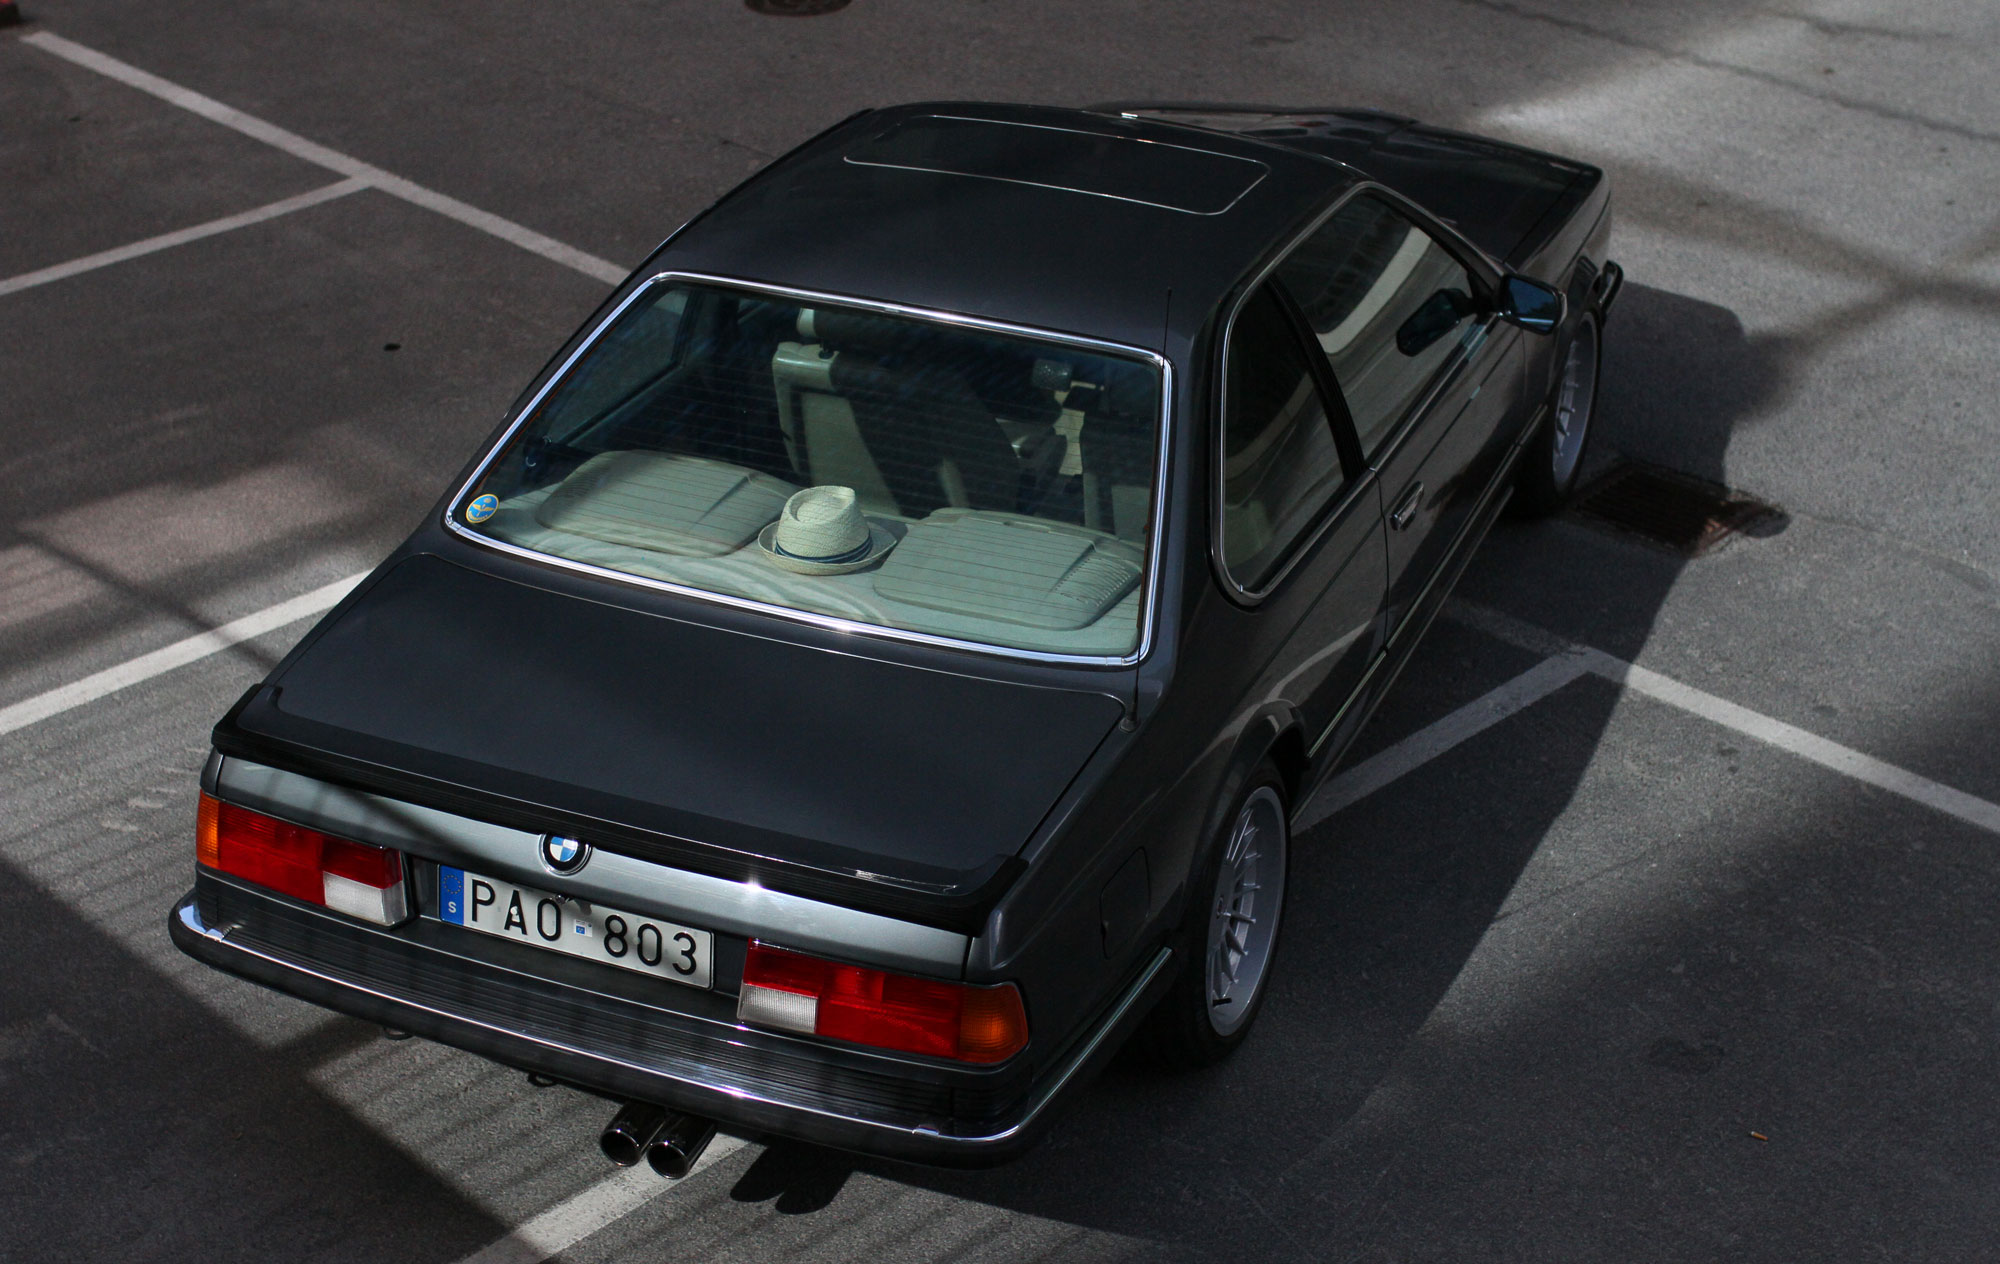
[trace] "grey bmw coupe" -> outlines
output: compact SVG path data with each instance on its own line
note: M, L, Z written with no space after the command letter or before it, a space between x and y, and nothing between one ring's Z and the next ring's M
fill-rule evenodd
M1215 1063L1248 1037L1278 958L1294 818L1354 739L1499 512L1558 508L1576 483L1595 398L1600 332L1622 276L1607 258L1609 184L1587 165L1366 110L1124 104L1083 110L931 103L861 113L776 161L670 237L551 360L420 528L219 721L203 779L194 886L168 919L176 943L203 962L307 1000L600 1094L621 1104L602 1141L612 1159L684 1174L718 1126L940 1164L993 1163L1028 1146L1061 1095L1128 1040L1183 1067Z

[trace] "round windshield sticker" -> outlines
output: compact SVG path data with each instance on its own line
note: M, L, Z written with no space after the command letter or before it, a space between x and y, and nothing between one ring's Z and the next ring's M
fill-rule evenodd
M482 494L471 501L466 507L465 516L469 522L476 524L486 521L497 511L498 505L497 497L491 494Z

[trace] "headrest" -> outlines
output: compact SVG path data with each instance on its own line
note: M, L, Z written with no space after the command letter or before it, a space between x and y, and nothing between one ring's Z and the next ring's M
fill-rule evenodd
M909 321L872 313L843 310L807 309L800 310L797 326L800 337L834 350L851 350L874 354L908 347L921 340L926 331Z
M1073 366L1069 362L1043 358L1036 358L1030 376L1031 385L1036 389L1052 392L1068 391L1073 382Z

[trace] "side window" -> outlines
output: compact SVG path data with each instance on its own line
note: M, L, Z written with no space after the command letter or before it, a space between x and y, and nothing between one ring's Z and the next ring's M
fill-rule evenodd
M1364 195L1349 200L1278 268L1279 279L1304 311L1340 385L1365 454L1372 459L1400 421L1452 359L1476 313L1474 282L1455 257L1421 228L1381 199Z
M1260 588L1341 487L1343 476L1334 436L1304 348L1278 299L1266 284L1244 304L1230 333L1224 419L1222 489L1223 560L1232 578L1246 588Z

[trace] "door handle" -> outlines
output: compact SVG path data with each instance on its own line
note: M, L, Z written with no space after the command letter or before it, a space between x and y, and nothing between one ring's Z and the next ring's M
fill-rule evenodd
M1396 530L1405 529L1413 519L1416 513L1423 490L1423 484L1419 481L1412 486L1389 516L1387 520L1390 528Z

